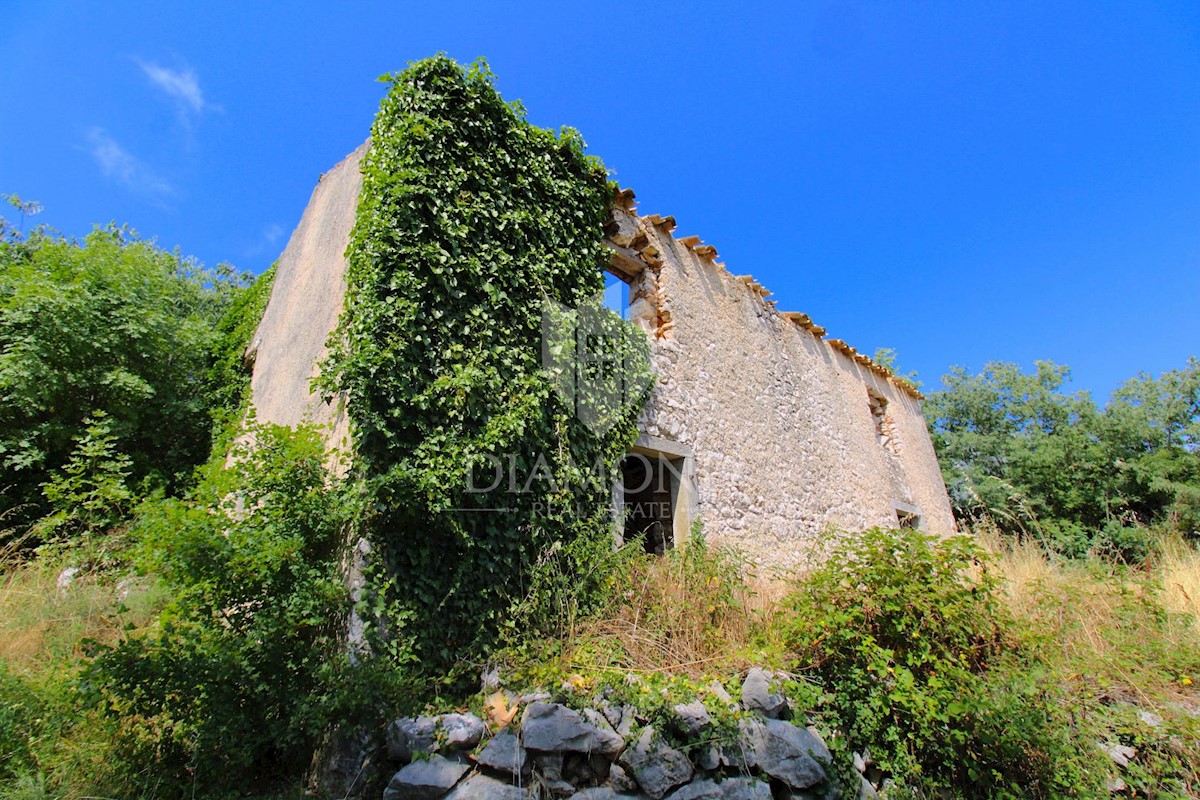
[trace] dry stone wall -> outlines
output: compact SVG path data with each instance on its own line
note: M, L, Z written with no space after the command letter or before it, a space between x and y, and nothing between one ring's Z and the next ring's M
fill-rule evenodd
M371 796L361 791L374 777L389 778L382 800L436 800L568 798L575 800L693 800L727 798L750 800L876 797L876 785L867 779L866 757L855 756L863 774L837 775L830 750L818 731L792 710L776 684L780 676L754 667L743 682L740 703L733 700L718 683L702 698L675 705L669 719L654 721L635 705L617 701L603 692L591 697L562 692L556 701L545 691L519 697L505 693L504 707L523 711L499 728L472 714L460 713L397 719L387 729L387 748L381 753L359 752L343 766L344 793Z

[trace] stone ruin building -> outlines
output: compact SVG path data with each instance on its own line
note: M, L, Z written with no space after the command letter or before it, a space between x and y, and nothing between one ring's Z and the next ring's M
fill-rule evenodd
M606 234L612 255L607 271L628 285L628 318L648 333L657 383L640 419L640 437L622 467L623 479L614 490L614 503L635 512L615 516L618 536L644 533L648 548L661 549L683 542L698 518L711 542L734 544L762 564L785 567L806 563L830 530L856 530L873 526L909 526L944 535L955 530L950 504L922 412L920 392L801 314L777 310L769 292L748 275L732 275L717 258L717 250L694 236L676 237L674 218L636 214L632 191L619 193ZM310 421L328 427L331 446L344 451L350 444L345 405L327 404L309 388L343 306L347 249L361 184L360 162L370 143L362 145L321 178L278 263L272 294L253 343L252 403L260 420L289 425Z

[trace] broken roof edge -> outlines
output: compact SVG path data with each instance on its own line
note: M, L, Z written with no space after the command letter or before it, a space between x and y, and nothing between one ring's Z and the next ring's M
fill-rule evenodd
M852 362L874 373L920 402L926 398L911 381L894 373L892 369L862 354L842 340L826 336L826 328L815 323L809 315L799 312L778 311L774 301L765 300L773 294L749 275L733 276L764 302L771 312L790 321L844 355ZM614 211L622 211L639 223L671 235L674 241L702 261L707 261L725 272L725 264L715 261L718 252L715 246L703 243L699 235L675 236L673 232L677 226L674 216L663 217L657 214L638 215L636 209L636 197L633 189L623 188L616 191L613 201ZM614 258L637 254L637 260L645 265L657 260L658 252L646 253L647 249L654 249L644 236L639 243L635 236L623 245L606 236L606 240L614 252Z

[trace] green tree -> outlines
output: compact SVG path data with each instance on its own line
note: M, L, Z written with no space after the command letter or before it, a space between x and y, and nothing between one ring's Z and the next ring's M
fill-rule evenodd
M1146 524L1169 516L1185 533L1195 530L1200 487L1200 453L1196 452L1200 400L1200 363L1193 357L1185 369L1169 372L1157 379L1142 374L1123 385L1103 409L1085 392L1069 394L1063 390L1071 372L1066 367L1043 361L1029 374L1014 364L993 362L975 376L958 367L942 378L944 389L927 397L925 412L956 512L962 519L987 514L1009 530L1047 533L1067 550L1085 550L1096 532L1109 526Z
M81 243L39 228L26 236L10 231L0 242L0 462L5 470L0 512L13 519L32 520L46 511L40 487L67 463L91 416L103 413L115 447L129 458L128 480L132 489L178 491L193 467L206 459L210 445L210 396L204 382L220 318L246 281L225 265L209 271L176 253L164 251L127 230L111 226L93 231Z
M1115 475L1124 496L1131 498L1131 511L1143 518L1164 510L1175 527L1187 533L1200 534L1200 360L1192 356L1183 369L1169 371L1157 378L1142 373L1129 380L1116 391L1104 414L1104 437L1113 451Z

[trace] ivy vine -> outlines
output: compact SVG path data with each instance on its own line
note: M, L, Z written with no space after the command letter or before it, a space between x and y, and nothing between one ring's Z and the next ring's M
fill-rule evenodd
M585 556L612 541L611 486L619 460L636 435L636 417L649 389L646 337L610 313L596 310L608 254L602 238L614 191L600 160L585 154L581 135L569 128L556 134L528 123L521 105L503 101L484 62L465 67L442 55L383 78L392 84L375 121L348 256L346 305L322 372L326 391L346 393L354 434L357 476L371 510L359 523L375 549L367 612L378 646L436 669L476 656L498 639L515 610L559 605L563 597L529 598L531 587L552 585L579 598L602 577L588 571ZM587 424L544 361L544 308L586 310L590 344L605 351L588 369L602 373L616 363L633 392L588 397L590 420L604 418L604 425ZM568 573L570 581L538 580L551 561L554 574ZM561 334L552 344L561 357Z

